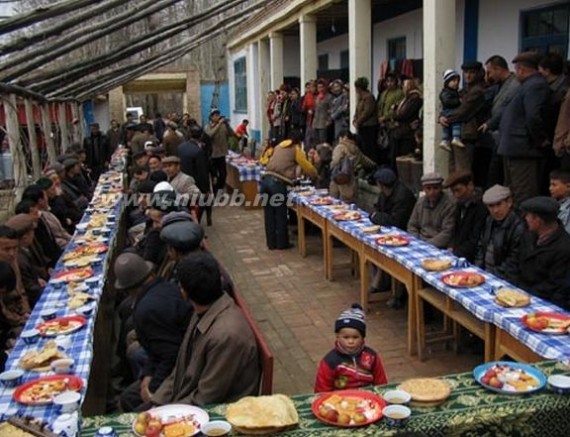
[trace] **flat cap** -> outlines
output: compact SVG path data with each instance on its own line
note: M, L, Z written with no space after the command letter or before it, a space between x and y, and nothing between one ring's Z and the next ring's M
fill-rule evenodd
M162 218L161 223L162 228L163 228L174 223L186 221L194 221L192 217L188 212L184 211L178 211L176 212L171 212L167 214Z
M554 198L550 197L542 196L537 196L523 201L520 205L521 210L525 212L529 212L534 213L540 216L556 216L558 213L560 205Z
M48 173L52 171L59 172L63 171L65 168L62 163L56 162L52 164L45 169L45 175L47 176Z
M444 188L449 188L454 186L458 184L463 184L465 185L473 181L473 177L471 172L464 170L459 170L449 175L443 184Z
M78 159L74 158L67 158L63 163L65 170L68 170L73 167L80 163L80 162Z
M430 173L425 174L421 177L421 181L422 185L435 185L442 184L443 180L444 180L440 173L436 172L432 172Z
M11 217L5 224L8 227L12 229L20 234L22 234L31 230L34 229L34 221L30 215L25 213L21 213L23 214L18 214Z
M53 185L53 181L48 177L45 176L40 178L36 181L36 185L38 185L42 190L46 190L52 187Z
M377 183L388 186L392 186L397 181L397 177L394 171L389 168L381 168L375 172L373 177Z
M196 223L191 221L177 221L179 222L172 223L162 229L160 235L161 239L168 245L176 249L183 251L191 251L199 248L201 242L204 236L204 233L202 227Z
M489 205L498 203L512 196L511 190L507 187L497 184L485 191L482 199L485 204Z
M520 53L513 58L512 63L520 63L533 68L537 69L540 59L540 54L533 52L527 52L529 51Z
M482 70L483 66L481 62L477 61L466 61L466 62L462 64L461 68L463 71L472 70Z
M168 156L162 159L162 163L163 165L168 164L180 164L180 158L176 156Z

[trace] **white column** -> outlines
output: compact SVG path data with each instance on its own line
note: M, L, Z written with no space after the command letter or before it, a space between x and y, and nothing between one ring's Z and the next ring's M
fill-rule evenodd
M357 97L355 89L353 84L358 77L366 77L371 81L371 40L372 36L371 25L371 0L349 0L348 4L349 12L349 69L350 91L350 120L352 121L355 112ZM351 121L351 130L355 129Z
M316 79L318 66L317 45L317 31L316 20L314 16L304 15L299 18L300 30L300 64L301 68L300 75L301 80L300 89L304 91L304 84L312 79Z
M273 32L269 34L270 48L270 65L271 77L270 83L271 89L276 90L283 82L283 35L277 32Z
M424 75L423 82L424 90L423 113L423 163L424 173L437 171L446 176L448 172L448 163L449 157L447 152L441 150L438 146L441 136L440 126L437 122L439 111L438 93L441 86L443 73L446 69L451 68L455 65L456 43L456 0L438 0L423 2L424 54Z
M269 129L268 120L266 114L266 101L267 93L270 89L270 79L269 75L270 67L270 52L269 41L266 39L260 39L258 42L258 58L259 90L258 111L259 109L259 128L261 131L261 137L262 141L269 136Z
M257 103L259 100L259 90L257 74L256 73L258 64L257 53L257 43L253 43L248 45L247 49L246 60L247 95L248 112L247 117L249 121L249 129L258 129L259 124L258 117L259 112L257 109Z

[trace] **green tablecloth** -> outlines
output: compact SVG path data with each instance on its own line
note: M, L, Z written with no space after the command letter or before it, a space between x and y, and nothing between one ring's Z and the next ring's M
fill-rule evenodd
M446 402L438 407L428 408L412 407L412 416L406 427L401 429L390 428L382 421L361 428L343 429L326 425L318 421L311 412L311 405L314 394L292 396L300 417L299 427L280 434L296 437L360 436L396 435L400 432L416 432L420 435L435 436L533 436L549 437L570 435L570 395L563 396L554 394L546 388L537 393L528 395L503 395L488 391L477 384L470 373L442 377L452 386L452 394ZM81 436L93 437L100 426L111 425L121 437L132 436L130 428L136 414L123 414L112 416L99 416L84 418ZM535 364L548 376L554 374L570 374L570 369L556 362L549 361ZM206 408L212 420L224 418L225 404ZM395 387L396 383L386 386L371 387L370 390L380 394Z

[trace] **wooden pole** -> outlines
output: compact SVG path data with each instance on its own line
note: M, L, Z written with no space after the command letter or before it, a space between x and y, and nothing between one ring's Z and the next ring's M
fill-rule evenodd
M13 162L15 186L15 192L16 204L20 201L24 190L27 185L27 175L26 158L23 149L20 133L18 117L17 98L15 94L10 94L4 102L4 109L6 117L6 130L8 135L10 151L11 151Z
M79 102L71 102L72 120L73 118L72 130L73 142L81 144L83 139L82 134L81 121L79 113Z
M83 105L80 101L80 103L78 103L78 111L79 117L78 115L79 121L79 141L82 145L83 144L83 140L85 136L85 130L86 132L85 125L85 117L84 112Z
M32 24L36 24L49 18L55 17L101 1L102 0L66 0L50 5L44 5L35 9L35 10L14 16L4 20L0 24L0 35L8 33L21 28L26 27Z
M42 66L86 44L108 35L113 32L163 9L181 0L148 0L132 4L131 9L102 22L96 22L69 33L64 37L48 45L44 44L35 49L21 55L10 57L9 61L0 65L0 71L15 70L0 78L3 82L13 80ZM32 60L28 65L23 63Z
M40 108L42 119L42 129L46 146L48 156L48 160L49 164L53 164L57 161L57 157L52 130L52 125L50 115L49 107L49 103L45 103L40 106Z
M109 0L98 6L92 8L85 12L76 14L69 19L59 22L55 25L50 27L39 27L38 31L30 35L26 35L8 42L0 46L0 56L28 48L32 45L44 41L50 37L63 34L62 32L72 27L85 22L109 10L125 4L125 0Z
M69 138L69 132L67 122L65 103L56 103L58 111L58 122L60 134L61 148L61 154L64 154L67 149L70 145Z
M25 109L26 121L28 132L30 152L32 161L32 165L33 179L36 180L41 176L41 161L38 148L36 131L36 127L33 110L33 103L30 99L26 98L24 101Z

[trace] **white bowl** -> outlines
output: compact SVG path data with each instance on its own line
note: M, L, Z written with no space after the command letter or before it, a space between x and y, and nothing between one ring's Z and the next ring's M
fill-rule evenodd
M68 374L73 373L75 365L75 361L71 358L62 358L53 361L50 365L50 369L57 374Z
M36 329L32 329L24 331L19 336L23 339L24 343L29 345L37 343L39 341L40 335L39 331Z
M230 423L226 421L220 420L214 420L216 421L211 421L201 427L201 432L206 436L220 436L229 435L232 429L232 427ZM216 430L218 432L212 432Z
M51 320L55 318L56 318L58 310L54 308L49 308L41 311L40 312L40 316L45 320Z
M88 303L76 309L77 314L82 315L80 316L88 317L92 315L94 311L94 307L93 303Z
M390 404L399 405L403 405L408 403L411 399L411 395L403 390L391 390L383 393L383 398Z
M566 394L570 393L570 376L562 375L552 375L547 379L549 388L559 394Z
M386 422L389 426L398 427L404 426L408 421L411 415L411 411L408 407L400 405L391 405L384 408L382 412L385 418Z
M24 371L20 370L9 370L4 372L0 373L0 382L4 387L9 388L13 388L21 384L23 375L24 375Z
M78 410L81 397L79 393L72 391L67 391L58 395L53 398L53 404L59 407L60 413L72 413Z

